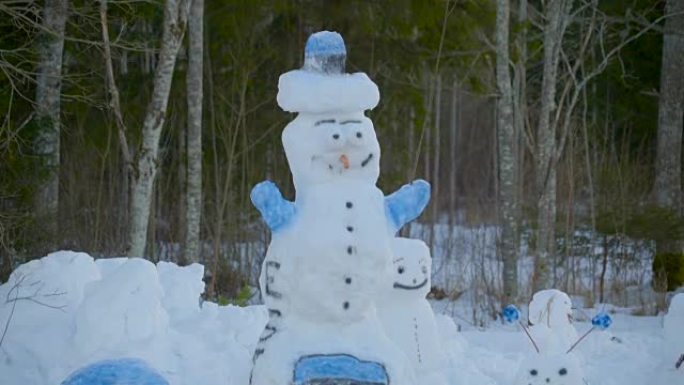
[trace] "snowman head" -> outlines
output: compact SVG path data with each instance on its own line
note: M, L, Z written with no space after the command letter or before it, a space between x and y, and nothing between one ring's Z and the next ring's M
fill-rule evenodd
M426 244L422 241L414 239L402 238L394 238L391 242L393 257L394 276L393 287L393 296L423 298L428 294L431 288L431 262L430 251Z
M515 385L584 385L583 377L584 377L581 367L577 358L574 354L561 354L555 355L541 354L532 354L525 358L520 365L516 378Z
M529 305L529 320L532 325L544 325L550 328L561 328L567 326L572 326L572 304L571 300L567 294L561 291L553 289L542 290L534 294L533 298Z
M344 42L338 33L323 31L312 35L306 45L304 69L291 71L281 75L279 82L278 105L286 111L298 113L297 117L284 129L282 138L285 151L293 176L295 187L300 191L311 185L341 180L363 180L374 184L379 176L380 149L372 122L364 115L364 111L374 108L379 100L379 93L376 85L363 73L348 74L343 72L346 53Z

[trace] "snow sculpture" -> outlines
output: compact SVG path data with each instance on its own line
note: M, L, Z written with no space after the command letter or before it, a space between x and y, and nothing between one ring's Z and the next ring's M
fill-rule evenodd
M404 352L413 363L419 384L447 384L443 374L446 363L446 356L439 339L437 326L434 313L426 297L431 287L431 260L430 251L426 244L419 240L403 238L395 238L391 244L394 257L394 281L391 292L378 306L378 313L382 323L388 335Z
M169 382L161 376L158 372L151 368L142 360L130 358L125 359L100 361L80 369L69 376L61 385L121 385L125 384L136 385L169 385Z
M392 256L389 241L405 223L417 217L428 203L431 188L425 181L417 180L385 198L375 184L379 176L380 149L371 120L364 115L364 111L375 107L380 99L377 87L364 73L343 74L346 51L340 34L325 31L312 35L306 43L304 68L280 75L277 103L286 111L299 113L283 130L282 140L296 190L295 202L285 200L273 182L262 182L252 189L252 201L273 233L260 276L260 285L269 313L269 319L255 351L251 385L317 384L328 383L387 384L391 377L393 385L413 384L413 373L406 357L386 336L376 314L375 299L392 284Z
M572 354L560 353L562 354L536 354L530 355L524 359L520 366L514 385L585 385L583 372L576 356Z
M668 343L666 363L670 367L674 366L677 371L684 377L684 292L674 296L671 300L668 312L664 318L664 327L665 339Z
M568 351L574 342L578 340L578 335L572 321L572 302L568 295L561 291L554 289L540 291L534 294L533 298L529 305L529 322L532 325L529 330L532 336L536 341L541 352L559 353Z
M561 385L585 385L584 374L579 358L573 351L583 339L595 330L605 331L612 325L612 319L609 314L602 312L592 318L592 328L573 342L569 343L569 348L565 351L557 351L541 350L539 343L535 340L534 335L520 319L520 311L513 305L507 305L502 312L503 319L508 323L518 322L534 347L536 352L525 357L519 367L514 385L540 385L544 384ZM564 298L565 294L556 290L547 290L536 293L533 299L534 307L530 304L530 317L535 317L536 325L558 325L558 314L552 314L560 308L566 316L569 309L569 298ZM539 308L539 302L547 304L546 309ZM548 332L553 336L553 330L549 328ZM560 305L554 301L561 299ZM548 322L555 318L557 322ZM548 338L548 334L544 335Z

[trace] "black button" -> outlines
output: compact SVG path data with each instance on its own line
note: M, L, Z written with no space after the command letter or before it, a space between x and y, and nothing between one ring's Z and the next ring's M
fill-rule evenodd
M345 283L347 284L351 284L352 280L350 277L346 277L348 278L345 278Z
M353 203L348 201L347 203L346 201L346 206L347 208L351 208L353 207Z
M353 251L353 247L352 246L348 246L347 249L347 253L351 255Z
M347 303L346 300L343 304L343 307L345 310L349 308L350 305L348 301Z
M354 230L355 229L351 226L347 226L346 228L348 232L353 232Z

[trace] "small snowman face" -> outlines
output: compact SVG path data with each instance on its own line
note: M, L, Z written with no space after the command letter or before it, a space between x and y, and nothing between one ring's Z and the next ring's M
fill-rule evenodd
M520 367L516 378L515 385L584 385L583 377L584 377L577 359L573 354L545 355L537 355L528 356L522 363Z
M300 188L309 185L345 179L358 179L375 183L379 175L380 148L374 129L372 121L361 112L351 113L309 114L301 113L286 127L283 133L283 143L296 187Z
M430 278L431 270L431 260L428 248L423 241L403 238L395 238L392 245L394 256L393 264L394 270L394 275L393 288L395 293L400 292L406 295L414 295L424 298L430 290L431 286Z

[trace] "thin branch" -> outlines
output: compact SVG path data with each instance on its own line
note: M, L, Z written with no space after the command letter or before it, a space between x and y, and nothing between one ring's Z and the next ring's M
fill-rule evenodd
M132 158L126 138L126 128L121 111L119 92L114 77L108 27L107 16L107 0L100 0L100 19L104 52L104 56L106 69L107 88L109 92L110 98L109 106L114 115L117 127L118 135L124 160L128 168L132 168Z

